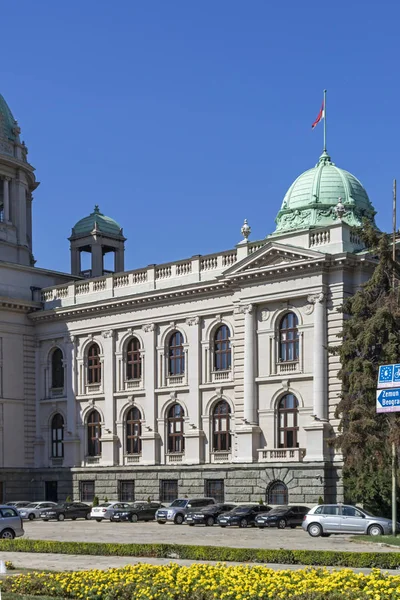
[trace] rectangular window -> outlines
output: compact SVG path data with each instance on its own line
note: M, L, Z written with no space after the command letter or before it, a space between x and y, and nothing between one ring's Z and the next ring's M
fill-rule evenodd
M160 480L160 502L171 502L178 498L178 480Z
M224 503L224 480L220 479L205 480L205 496L208 497L214 498L216 502L220 503Z
M92 502L94 498L95 494L95 482L96 481L93 480L89 481L80 481L80 498L81 502Z
M135 499L135 480L118 480L118 497L119 501L124 502L133 502Z

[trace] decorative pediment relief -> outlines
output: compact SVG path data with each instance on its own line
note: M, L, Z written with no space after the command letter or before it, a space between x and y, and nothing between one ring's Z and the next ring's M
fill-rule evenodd
M270 242L263 246L256 252L252 254L233 266L226 270L223 275L225 277L230 277L242 274L247 274L268 268L283 267L300 263L325 259L325 254L307 249L307 250L276 243L277 242Z

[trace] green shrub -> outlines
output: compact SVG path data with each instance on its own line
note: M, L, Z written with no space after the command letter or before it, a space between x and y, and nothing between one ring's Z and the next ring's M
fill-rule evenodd
M99 506L99 500L98 496L94 496L92 504L93 507Z
M105 556L113 556L171 558L207 561L223 561L286 564L314 566L336 566L341 567L364 568L396 569L400 567L400 553L394 552L383 553L375 552L348 552L301 550L289 550L281 549L277 550L186 545L178 544L139 544L80 542L66 542L24 539L0 540L0 552L25 552Z
M72 500L71 496L68 495L66 499L66 502L72 502Z
M319 495L318 501L318 505L320 505L324 504L324 500L321 495L320 497Z
M104 500L105 503L109 501L107 495L106 497L105 495Z

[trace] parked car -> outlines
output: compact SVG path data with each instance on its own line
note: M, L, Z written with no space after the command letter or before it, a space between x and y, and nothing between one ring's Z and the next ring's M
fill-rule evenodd
M111 502L105 502L97 506L91 508L90 519L94 519L98 522L100 522L104 519L110 519L115 510L124 509L131 507L131 503L122 502L116 501Z
M65 519L70 519L75 520L78 518L82 518L89 519L90 517L91 507L87 504L79 502L65 502L57 504L53 507L44 509L40 512L40 516L44 521L48 521L51 519L62 521Z
M127 521L132 522L143 521L147 522L155 519L156 512L160 508L164 508L162 504L155 502L146 503L139 503L131 505L127 508L123 509L115 510L113 516L112 514L109 521L118 522Z
M209 505L203 508L193 508L188 510L185 517L185 521L189 526L200 525L213 526L217 522L217 518L222 514L231 510L234 509L235 505L222 503L218 503L213 505Z
M257 504L251 505L241 505L237 506L232 510L222 514L218 517L217 522L221 527L234 526L245 528L249 526L254 526L257 515L264 511L264 513L272 509L270 506Z
M11 501L4 504L7 506L12 506L18 509L26 506L32 502L30 501Z
M40 511L46 508L50 508L57 505L57 503L53 502L41 501L43 502L32 502L21 508L18 507L17 509L22 518L32 520L40 516Z
M339 504L315 505L304 518L302 525L303 529L308 532L310 536L315 537L322 536L326 537L332 534L338 534L342 533L353 534L367 534L373 536L392 533L392 521L386 518L373 516L367 510L349 505ZM397 522L397 529L400 529L400 524Z
M260 528L271 527L278 527L279 529L283 529L290 525L291 529L302 525L303 517L309 512L310 508L305 506L294 506L291 505L287 506L279 506L266 513L262 513L257 516L254 523Z
M7 505L0 505L0 539L13 539L24 535L24 532L22 519L15 507Z
M160 508L156 513L156 519L158 523L163 524L169 521L179 525L183 524L187 510L191 508L201 508L211 504L215 504L214 498L187 498L174 500L168 508Z

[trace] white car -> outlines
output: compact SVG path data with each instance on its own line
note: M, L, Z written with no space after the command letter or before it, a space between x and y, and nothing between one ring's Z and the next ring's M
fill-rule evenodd
M18 511L22 519L26 519L33 520L39 517L41 509L49 508L56 505L56 502L44 501L39 502L32 502L21 508Z
M104 519L110 519L113 514L115 510L118 510L131 507L131 503L127 503L116 501L111 502L105 502L97 506L92 508L90 515L90 519L94 519L98 522L100 522Z

